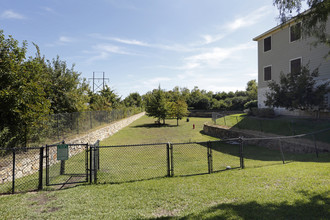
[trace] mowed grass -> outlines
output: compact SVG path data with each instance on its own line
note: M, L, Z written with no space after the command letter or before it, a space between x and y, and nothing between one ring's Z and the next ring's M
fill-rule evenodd
M100 143L104 146L115 145L138 144L162 143L166 143L170 142L174 143L181 142L194 142L201 141L216 140L216 139L206 135L202 134L203 126L205 122L211 122L211 118L190 118L188 123L185 119L179 121L179 126L176 126L176 120L172 119L170 120L166 120L166 125L159 125L155 124L155 119L145 116L143 117L129 125L129 126L105 140ZM195 125L195 129L193 129L193 125Z
M211 174L164 178L114 184L83 185L58 191L45 191L21 194L0 196L0 213L1 219L155 219L159 218L166 219L329 219L330 213L330 154L321 154L318 159L313 155L303 155L285 154L291 161L283 165L278 151L270 151L263 148L252 146L245 146L246 158L246 169L233 169ZM143 117L104 142L101 145L110 145L158 142L184 142L214 140L213 138L201 134L201 125L210 119L203 119L191 118L190 122L181 122L182 126L153 127L153 119ZM215 146L213 153L215 158L222 158L226 154L233 159L236 158L236 152L229 146ZM204 149L196 145L191 146L187 144L178 146L178 151L173 154L178 156L190 149L200 155L199 151ZM182 158L180 166L184 173L194 166L190 157L195 154L189 154L185 153L186 157ZM125 159L121 157L122 162L132 161L134 157L130 155ZM136 155L142 157L144 150L140 149ZM161 130L167 134L168 139L163 139ZM196 124L196 130L192 129L192 123ZM167 123L175 125L174 120ZM183 131L180 136L180 127ZM160 151L161 156L165 151Z

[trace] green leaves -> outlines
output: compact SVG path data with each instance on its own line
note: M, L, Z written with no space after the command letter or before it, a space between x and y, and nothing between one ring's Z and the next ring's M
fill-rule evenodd
M56 113L82 111L87 108L87 96L86 92L88 88L87 84L79 78L80 74L74 71L73 66L71 69L67 68L66 63L58 58L50 62L40 55L39 47L35 45L37 52L36 57L30 57L26 60L27 43L24 41L20 47L18 41L9 36L7 39L0 29L0 131L8 129L7 135L11 136L11 146L25 146L28 139L38 136L38 129L46 119L47 115L51 113Z
M268 85L270 89L270 91L266 93L266 99L265 104L270 107L283 107L290 110L298 109L303 110L317 110L323 108L323 102L324 96L328 91L327 87L329 83L324 83L317 86L316 85L315 77L319 76L318 75L318 69L315 69L311 74L308 66L304 66L300 73L290 73L286 75L281 73L280 79L280 83L276 83L275 81L271 81Z

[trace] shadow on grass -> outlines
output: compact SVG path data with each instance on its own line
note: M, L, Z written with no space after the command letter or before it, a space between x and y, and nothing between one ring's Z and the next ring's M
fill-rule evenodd
M182 217L166 216L158 218L150 218L153 219L205 219L213 220L230 219L328 219L330 215L330 200L329 195L330 191L320 194L314 194L310 195L308 191L300 191L304 198L296 201L292 205L287 202L276 203L276 204L268 202L261 204L255 201L243 203L234 202L213 206L199 213L189 215Z
M177 125L163 124L158 124L154 123L156 124L147 124L137 125L133 127L136 128L156 128L171 127L177 127Z

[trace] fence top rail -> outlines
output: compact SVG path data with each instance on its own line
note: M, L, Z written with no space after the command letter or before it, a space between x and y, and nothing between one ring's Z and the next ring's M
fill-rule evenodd
M53 147L57 146L61 144L65 144L69 146L85 146L90 145L88 143L74 144L64 143L60 142L60 143L49 145L45 145L48 147Z
M150 146L161 145L165 145L169 143L151 143L149 144L140 144L124 145L115 145L101 146L97 146L100 148L104 148L119 147L130 147L145 146Z

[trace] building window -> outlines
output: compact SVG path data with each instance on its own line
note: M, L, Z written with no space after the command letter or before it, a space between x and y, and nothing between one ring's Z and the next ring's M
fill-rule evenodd
M271 66L267 66L269 67L265 67L264 70L264 81L268 81L271 80Z
M302 22L298 23L290 27L290 42L292 42L300 39L301 37L301 23Z
M264 52L271 50L271 36L266 38L264 40Z
M290 72L293 74L299 74L301 71L301 58L296 58L298 59L294 59L290 61Z

